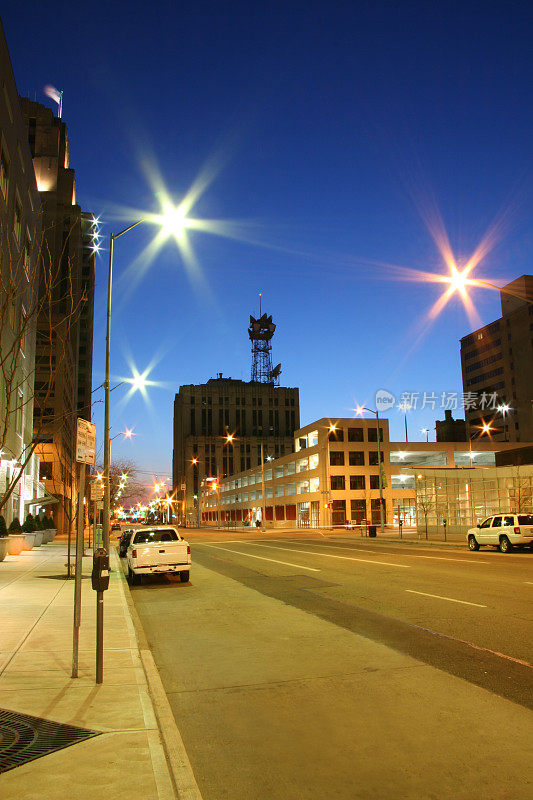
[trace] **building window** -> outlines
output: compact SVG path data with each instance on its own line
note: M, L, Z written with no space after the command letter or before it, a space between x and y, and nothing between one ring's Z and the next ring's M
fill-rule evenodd
M344 458L344 451L330 451L330 466L344 466L345 461Z
M376 442L377 440L377 428L372 427L368 429L368 441ZM383 440L383 430L380 426L379 430L380 442L384 441Z
M15 198L14 213L13 228L16 241L20 244L21 239L22 225L22 207L20 201L18 197Z
M4 199L7 204L7 199L9 179L9 161L6 152L2 146L0 157L0 190L2 193Z
M364 441L363 427L358 428L348 428L348 442L360 442Z
M332 503L332 524L344 524L346 521L346 505L345 500L334 500Z
M350 490L365 490L365 475L350 475Z
M366 519L366 500L355 500L351 499L351 521L359 524L362 520Z
M370 488L373 489L379 489L379 475L371 475L370 478Z
M331 490L345 490L345 478L343 474L338 476L331 476L330 480L331 484Z
M378 455L377 451L370 451L369 454L369 465L372 466L377 466L378 464ZM383 452L380 453L381 457L381 462L383 462Z
M364 466L364 451L349 451L349 466Z

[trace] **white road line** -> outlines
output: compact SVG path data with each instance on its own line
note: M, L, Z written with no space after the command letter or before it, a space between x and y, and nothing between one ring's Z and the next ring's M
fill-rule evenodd
M289 551L308 554L321 557L355 561L377 565L382 565L409 569L410 565L397 564L393 563L360 558L356 557L342 556L299 549L283 547L276 547L272 548L270 545L253 542L249 542L246 544L251 544L255 546L266 547L272 549Z
M474 606L478 607L487 608L487 606L480 604L456 599L443 596L436 595L413 590L406 589L405 591L411 593L428 597L445 600L452 602Z
M258 556L240 551L236 551L228 548L222 547L215 545L211 545L202 543L202 546L208 547L212 547L217 550L222 550L244 556L281 564L288 566L311 571L320 571L320 569L305 566L282 561L265 557Z
M533 585L533 582L529 581L524 581L524 583L529 585Z
M384 551L380 549L379 551L371 551L373 552L402 557L419 558L448 561L454 561L458 562L478 565L481 564L495 564L495 562L474 560L468 559L464 559L449 557L443 557L410 553L406 552L402 553L398 553L393 551ZM341 546L317 543L317 546L325 547L329 547L333 549L341 549L357 551L368 552L368 548L355 546L354 547L346 546ZM268 541L282 542L287 540L273 539Z

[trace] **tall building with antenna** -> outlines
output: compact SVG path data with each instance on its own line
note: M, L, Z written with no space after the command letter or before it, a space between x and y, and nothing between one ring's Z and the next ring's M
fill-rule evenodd
M178 518L196 525L199 495L206 478L220 478L261 465L261 443L265 462L294 451L294 431L300 428L299 407L299 389L280 386L281 363L272 367L272 340L276 327L272 320L261 308L258 319L251 316L248 333L252 346L251 380L247 382L224 377L222 373L200 385L181 385L175 397L174 408L173 455L173 489L177 502Z

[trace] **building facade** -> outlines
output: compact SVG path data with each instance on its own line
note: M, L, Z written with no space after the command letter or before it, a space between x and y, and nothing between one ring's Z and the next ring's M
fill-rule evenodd
M328 527L347 523L379 525L380 519L379 458L382 464L383 499L386 525L416 525L417 515L415 483L419 474L426 468L476 470L494 466L496 452L517 448L515 444L491 442L487 439L475 444L475 451L467 442L389 442L388 419L380 419L380 444L378 457L378 434L376 421L372 419L333 419L323 418L295 432L294 451L270 462L255 466L235 475L201 485L200 506L200 523L209 526L231 526L262 524L277 527Z
M209 380L206 384L181 386L174 402L173 485L173 491L178 503L178 517L191 524L197 522L199 510L198 502L201 484L208 478L221 478L261 465L261 454L265 462L292 452L294 445L294 433L299 427L299 389L254 381L246 382L223 377L221 372L216 379Z
M492 422L494 429L493 438L499 441L523 442L533 440L533 276L524 275L502 288L501 293L502 317L461 339L461 361L463 385L463 392L472 396L472 406L465 408L467 436L475 436L483 422ZM509 411L497 411L497 405L509 407ZM497 402L491 402L491 397L497 397Z
M42 253L42 270L52 276L48 285L41 284L41 291L50 293L50 301L38 320L35 385L34 434L41 463L41 473L46 489L57 501L51 508L57 530L67 532L72 528L77 500L77 468L75 457L77 416L90 419L90 397L92 377L92 324L94 297L94 253L90 245L91 215L84 214L77 203L75 174L69 163L69 143L67 125L44 105L22 98L21 102L27 129L27 134L42 207L43 244Z
M41 208L24 121L5 37L0 23L0 268L1 274L0 297L0 497L2 504L0 511L8 526L15 517L22 521L28 512L36 513L36 500L44 493L39 479L39 461L33 449L33 423L35 348L39 278L39 252L41 237Z

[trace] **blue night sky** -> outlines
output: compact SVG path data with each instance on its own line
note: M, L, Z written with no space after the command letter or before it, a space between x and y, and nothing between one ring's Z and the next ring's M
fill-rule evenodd
M373 404L376 389L394 392L462 392L458 340L474 327L500 316L499 293L477 288L471 291L479 317L472 325L457 294L429 326L427 313L446 288L443 284L404 280L391 265L441 274L449 272L429 229L439 212L456 258L467 258L490 228L490 250L472 274L502 284L531 270L532 111L531 4L523 2L268 2L48 2L21 0L6 6L2 17L19 91L56 108L41 91L48 82L64 91L63 117L69 128L71 163L76 172L79 204L101 216L105 236L135 221L139 212L158 210L157 186L179 202L200 175L208 177L190 216L230 222L222 236L193 229L189 234L197 265L184 261L174 241L167 242L150 264L139 256L155 234L153 226L139 227L116 243L112 333L112 372L116 382L151 366L148 409L138 392L126 402L127 386L113 392L112 435L135 425L134 442L114 441L112 452L160 475L171 470L173 398L180 384L204 382L218 373L249 381L251 358L247 329L249 314L258 312L258 292L278 327L273 342L273 363L283 362L282 384L300 387L302 425L320 417L350 416L356 403ZM93 386L103 382L105 306L108 240L97 259ZM409 412L410 439L423 439L420 428L445 415L440 408ZM403 439L403 413L390 411L391 438ZM101 443L104 404L96 403L94 413Z

